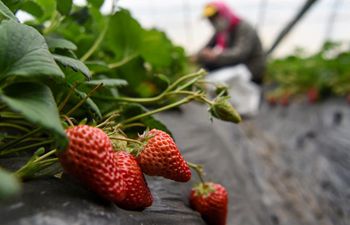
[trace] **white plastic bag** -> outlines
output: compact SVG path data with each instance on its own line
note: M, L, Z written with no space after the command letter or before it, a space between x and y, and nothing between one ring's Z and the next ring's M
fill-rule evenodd
M255 116L258 112L261 91L258 85L254 84L251 80L251 74L249 70L243 65L236 65L238 66L228 67L210 72L207 76L205 80L216 83L223 84L229 87L229 93L231 96L231 102L240 114L248 116Z

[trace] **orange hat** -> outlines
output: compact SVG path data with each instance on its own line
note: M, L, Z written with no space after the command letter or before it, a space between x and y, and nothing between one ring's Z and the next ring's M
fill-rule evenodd
M218 10L216 6L211 4L207 4L204 8L203 12L203 16L208 18L214 16L216 13L217 15Z

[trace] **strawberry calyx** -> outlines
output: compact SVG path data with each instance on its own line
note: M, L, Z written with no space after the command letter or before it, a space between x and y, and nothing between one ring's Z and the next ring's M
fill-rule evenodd
M148 127L143 133L138 135L138 142L141 144L137 145L135 145L134 144L132 153L135 157L139 156L144 149L147 144L149 140L155 136L155 134L150 133L150 131Z
M208 182L202 183L202 182L197 185L193 187L194 195L197 196L204 197L204 198L208 197L213 193L215 192L215 188L214 183L210 182Z

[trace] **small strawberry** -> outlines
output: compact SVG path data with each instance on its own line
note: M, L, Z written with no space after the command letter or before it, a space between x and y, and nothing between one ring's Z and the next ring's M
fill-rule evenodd
M313 103L317 102L317 101L319 98L319 93L318 89L314 88L310 88L307 92L307 98L309 103Z
M277 100L275 96L271 95L270 95L266 97L266 99L270 106L275 106L277 104Z
M290 95L286 94L282 96L281 96L279 100L280 105L284 106L285 107L289 105L289 96Z
M348 105L349 103L350 105L350 95L349 93L346 97Z
M116 165L116 160L110 139L101 129L85 125L80 125L67 129L66 131L69 141L68 148L63 152L59 154L59 160L65 172L77 179L81 182L104 198L113 202L119 202L123 200L126 195L123 178Z
M169 179L180 182L188 182L191 178L191 172L189 167L186 162L183 158L175 143L171 137L166 133L160 130L153 129L143 136L147 141L146 145L142 150L137 157L137 159L144 173L151 176L162 176Z
M116 162L125 184L126 196L124 200L116 202L119 207L130 210L141 210L152 205L153 198L147 184L141 169L135 157L129 153L124 151L118 151L115 153L117 161Z
M192 189L190 196L190 204L193 209L199 212L204 220L210 225L226 225L227 210L228 200L228 196L227 192L224 187L219 184L208 182L206 183L202 183Z

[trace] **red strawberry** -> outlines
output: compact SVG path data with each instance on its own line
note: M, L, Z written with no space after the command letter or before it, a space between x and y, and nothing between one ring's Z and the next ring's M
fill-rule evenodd
M315 103L319 98L319 93L318 89L314 88L310 88L307 92L307 96L309 103Z
M270 106L275 106L277 104L277 100L275 96L269 95L271 96L266 97L268 98L266 99Z
M148 140L145 146L141 152L138 156L137 159L144 173L151 176L162 176L169 179L180 182L188 182L191 178L191 173L190 169L185 160L184 160L172 138L166 133L157 129L153 129L145 135L146 140Z
M117 151L116 153L117 165L125 183L126 196L124 200L117 202L117 205L122 208L132 210L141 210L152 205L153 198L147 184L141 169L134 156L127 152L121 151Z
M121 202L126 196L125 186L122 175L118 170L116 163L115 152L113 151L111 142L108 136L100 129L85 125L81 125L66 129L66 131L69 141L69 145L67 149L59 155L59 159L66 173L69 174L106 199L115 202Z
M208 182L206 183L202 183L192 189L190 196L190 204L193 209L199 212L204 220L210 225L226 225L227 210L228 200L228 196L227 192L224 187L218 184Z
M281 96L279 100L280 105L285 106L285 107L289 105L289 95L285 94L286 95Z
M346 98L347 99L347 103L350 104L350 94L348 94Z

